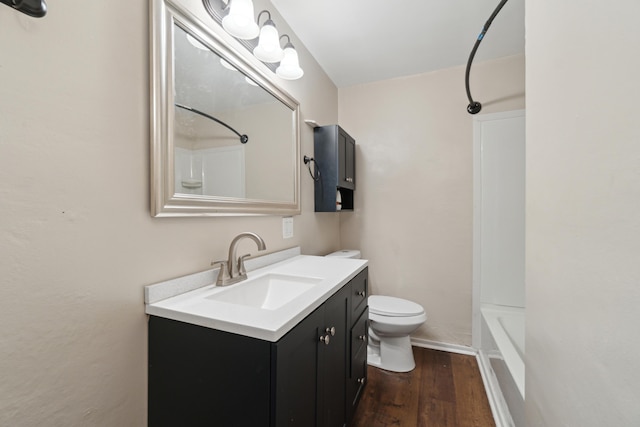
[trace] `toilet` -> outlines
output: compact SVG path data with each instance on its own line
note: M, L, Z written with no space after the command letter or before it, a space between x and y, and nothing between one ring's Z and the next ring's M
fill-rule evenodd
M370 295L368 299L369 313L369 338L367 348L367 363L372 366L395 372L409 372L415 368L415 362L411 346L410 335L426 321L427 317L423 307L415 302L390 296ZM349 258L360 258L360 251L354 250L340 250L326 256Z

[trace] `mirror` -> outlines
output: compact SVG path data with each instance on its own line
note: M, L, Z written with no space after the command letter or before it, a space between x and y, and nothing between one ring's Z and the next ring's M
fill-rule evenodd
M213 28L207 27L198 15L169 0L154 0L152 14L152 105L151 208L153 216L189 216L273 214L288 215L300 213L299 188L299 104L272 82L273 76L253 64L248 53L233 47ZM209 26L218 25L209 20Z

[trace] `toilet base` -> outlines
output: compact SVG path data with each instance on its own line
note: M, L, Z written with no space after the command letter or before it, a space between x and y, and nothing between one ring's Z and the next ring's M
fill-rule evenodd
M409 336L393 337L384 337L380 340L376 339L370 333L370 339L367 348L367 364L373 366L389 371L396 372L407 372L412 371L415 367L415 362Z

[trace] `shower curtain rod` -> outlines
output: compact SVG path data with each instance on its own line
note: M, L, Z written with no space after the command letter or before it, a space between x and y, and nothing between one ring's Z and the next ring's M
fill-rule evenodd
M174 105L179 108L181 108L202 116L214 121L220 124L230 130L234 133L239 137L242 144L246 144L248 141L248 136L245 134L241 134L229 125L222 121L214 117L194 108L180 104L176 103Z
M482 105L478 102L473 100L469 86L469 78L471 66L473 60L476 52L487 31L491 25L494 19L500 11L507 1L508 0L501 0L501 1L485 24L475 43L468 59L465 76L466 91L469 103L467 110L470 114L476 114L481 111Z
M47 6L44 0L0 0L0 3L4 4L8 6L29 16L39 18L45 16L47 11Z

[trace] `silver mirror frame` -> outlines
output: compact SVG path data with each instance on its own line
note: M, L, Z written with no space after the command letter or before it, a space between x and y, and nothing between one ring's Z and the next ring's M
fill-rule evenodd
M248 53L232 46L219 34L207 27L198 16L182 7L175 0L150 0L150 134L151 140L150 163L150 186L151 216L156 217L274 215L300 215L300 166L298 161L300 150L299 103L292 97L273 82L273 77L253 64L247 59ZM264 89L292 110L292 135L295 145L292 155L294 188L293 202L288 202L183 194L176 193L174 181L174 149L173 50L174 24L179 26L196 37L200 41L255 81Z

